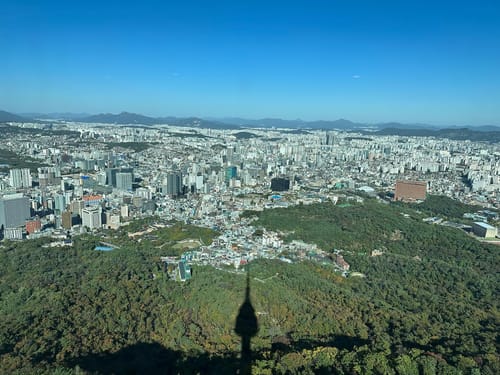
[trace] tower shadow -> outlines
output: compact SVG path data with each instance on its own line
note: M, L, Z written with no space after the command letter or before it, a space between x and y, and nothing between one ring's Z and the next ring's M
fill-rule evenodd
M254 308L251 302L250 295L250 275L247 269L247 274L245 298L243 303L240 307L236 320L235 329L235 333L241 337L241 352L239 374L248 375L252 373L252 362L251 339L253 337L258 333L258 323Z

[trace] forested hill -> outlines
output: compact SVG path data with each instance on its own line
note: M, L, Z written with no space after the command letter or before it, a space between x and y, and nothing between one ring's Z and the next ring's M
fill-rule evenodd
M318 373L331 374L500 374L498 349L499 315L498 304L500 257L497 247L482 244L458 230L424 223L414 208L367 200L362 204L342 207L324 204L267 210L257 214L256 226L286 232L286 240L299 239L316 244L326 251L341 249L353 272L363 273L364 277L343 277L330 265L307 261L290 264L274 260L261 260L250 263L249 297L260 329L251 341L254 374ZM234 331L237 316L245 298L246 277L244 273L195 266L192 280L184 283L167 280L158 256L168 253L185 229L159 233L157 239L166 243L161 248L148 241L127 241L124 231L116 233L121 248L105 253L93 250L99 239L88 236L77 239L72 248L43 248L44 240L0 243L0 373L204 373L211 374L236 373L240 365L239 355L241 339ZM205 230L188 229L197 235L212 236ZM381 250L382 255L370 256L373 249Z
M0 110L0 123L7 122L24 122L33 121L31 120L26 118L15 114Z

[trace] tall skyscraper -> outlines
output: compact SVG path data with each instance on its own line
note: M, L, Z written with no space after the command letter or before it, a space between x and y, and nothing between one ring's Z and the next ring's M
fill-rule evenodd
M55 194L54 199L55 212L58 214L60 214L65 210L66 206L66 199L65 195L61 194Z
M226 168L225 175L225 181L228 182L232 179L237 177L237 167L235 166L230 166Z
M30 218L31 214L29 199L21 194L15 194L8 196L4 196L0 201L0 228L13 228L23 226L25 225L25 221Z
M24 168L20 169L11 169L9 172L9 185L15 188L30 188L32 185L32 179L30 171L28 168Z
M328 145L333 145L335 141L335 137L333 133L327 132L326 135L325 144Z
M172 173L167 176L167 194L171 196L178 196L182 194L183 185L182 182L182 174L179 172L175 173Z
M120 172L116 173L116 188L121 190L128 191L132 191L132 187L133 177L132 173L126 172Z
M117 168L107 168L106 171L106 184L109 186L115 186L116 182L116 174L118 170Z

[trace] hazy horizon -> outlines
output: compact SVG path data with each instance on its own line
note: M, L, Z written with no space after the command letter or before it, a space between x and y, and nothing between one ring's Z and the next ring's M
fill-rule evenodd
M36 115L41 115L45 116L54 115L64 115L69 117L73 116L76 121L80 118L88 117L98 115L116 115L124 113L135 115L140 115L153 118L166 118L170 117L179 118L188 118L192 117L212 121L224 121L228 122L233 119L249 121L272 120L315 122L319 121L332 122L342 120L346 120L358 124L372 126L395 123L412 126L425 126L445 128L448 127L459 127L463 126L476 127L489 126L500 127L500 123L491 123L471 124L467 123L461 124L445 122L403 122L390 120L384 121L372 121L368 122L358 121L343 117L335 118L313 118L309 119L301 118L271 117L260 117L256 118L244 117L236 115L222 116L205 116L201 115L197 116L193 115L181 116L177 116L169 114L153 115L145 113L138 113L125 110L115 112L102 112L98 113L78 112L65 112L61 111L47 112L16 112L6 111L24 117L30 117L36 119Z

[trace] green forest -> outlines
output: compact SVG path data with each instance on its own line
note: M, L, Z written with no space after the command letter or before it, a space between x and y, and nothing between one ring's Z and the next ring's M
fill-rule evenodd
M5 166L0 166L0 172L8 172L10 168L30 168L32 172L37 170L37 168L45 166L46 165L35 159L28 156L22 156L14 152L4 148L0 148L0 159Z
M418 210L429 215L436 215L445 217L449 219L453 219L462 220L465 213L473 213L483 209L481 206L465 204L451 198L445 196L435 195L428 195L425 200L417 205ZM394 204L408 207L412 207L412 204L398 202Z
M266 210L262 212L247 212L245 216L256 216L255 228L281 231L287 242L297 239L316 244L325 251L341 250L352 271L361 272L365 277L343 277L330 266L306 261L290 264L275 260L258 260L250 263L248 270L250 299L259 325L258 333L252 338L252 373L257 374L453 374L500 374L498 338L500 316L498 311L500 256L498 247L480 243L465 233L455 229L424 223L418 207L387 204L367 199L364 203L340 207L327 203ZM175 242L192 237L209 243L215 234L204 228L185 227L179 224L158 231L145 241L127 240L124 229L107 238L120 247L106 253L93 250L102 238L88 235L75 238L73 248L43 248L44 240L0 243L0 372L16 374L120 374L124 373L209 374L234 373L238 372L241 339L235 332L236 318L245 298L246 273L195 265L192 279L184 283L168 280L158 255L176 254ZM370 256L372 250L381 250L382 255ZM131 226L129 230L141 230L141 225Z

